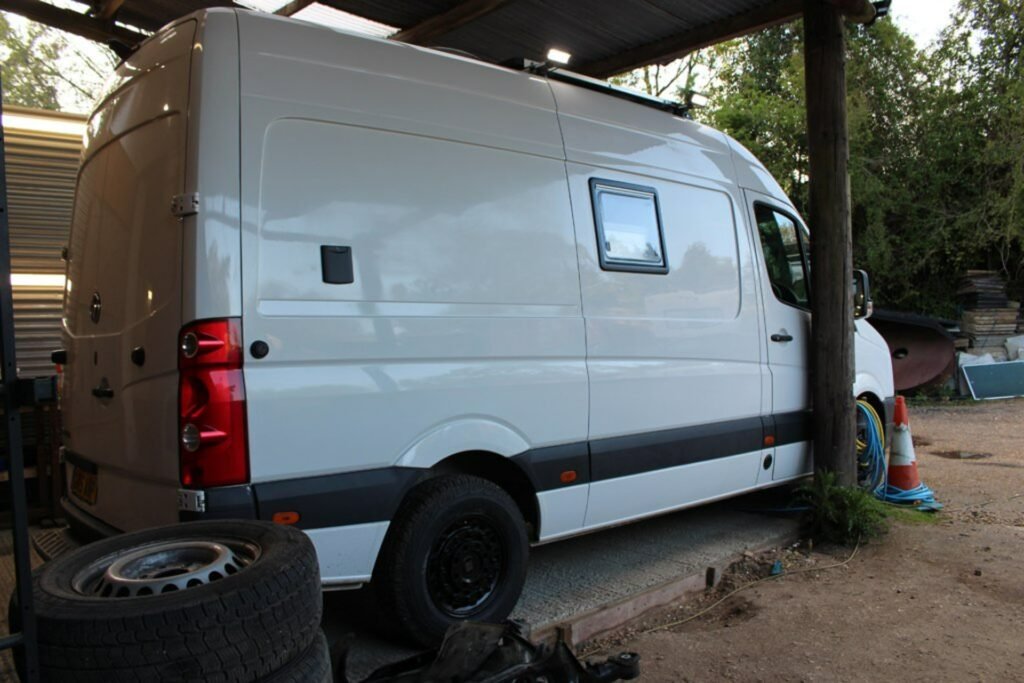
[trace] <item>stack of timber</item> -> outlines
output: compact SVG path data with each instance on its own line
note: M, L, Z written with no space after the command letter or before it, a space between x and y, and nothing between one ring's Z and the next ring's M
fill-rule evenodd
M1008 299L1005 282L997 271L969 270L960 283L957 293L963 311L961 325L961 329L970 340L971 353L978 354L989 353L997 357L1006 357L1005 345L1005 338L1016 335L1020 324L1020 303Z

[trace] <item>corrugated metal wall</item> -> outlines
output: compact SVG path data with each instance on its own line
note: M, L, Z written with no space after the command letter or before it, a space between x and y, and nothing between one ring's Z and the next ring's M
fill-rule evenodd
M85 117L5 105L3 118L12 258L16 350L20 377L54 374L50 353L60 347L64 265L61 255L62 248L67 244L75 183L80 157Z

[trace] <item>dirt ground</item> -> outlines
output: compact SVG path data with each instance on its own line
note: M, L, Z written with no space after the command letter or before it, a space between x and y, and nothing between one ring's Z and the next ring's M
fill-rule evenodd
M886 537L861 546L850 560L851 549L793 547L747 557L712 591L698 599L672 607L586 649L595 655L628 650L640 652L643 681L919 681L1024 681L1024 400L910 407L910 415L921 477L947 509L927 520L922 513L899 516ZM699 615L736 587L768 575L776 561L782 562L783 575L743 590Z

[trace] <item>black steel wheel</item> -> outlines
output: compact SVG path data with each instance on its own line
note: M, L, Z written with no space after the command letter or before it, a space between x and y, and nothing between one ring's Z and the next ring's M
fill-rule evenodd
M426 575L428 592L435 605L448 616L457 619L468 618L492 597L499 584L506 562L501 533L485 515L470 515L457 520L444 530L431 549L427 559Z
M389 529L376 566L373 583L381 605L393 616L399 627L413 641L428 647L438 645L451 623L465 619L499 623L508 617L519 597L525 579L528 550L525 522L519 509L509 495L497 485L477 477L459 474L442 476L426 481L411 492Z

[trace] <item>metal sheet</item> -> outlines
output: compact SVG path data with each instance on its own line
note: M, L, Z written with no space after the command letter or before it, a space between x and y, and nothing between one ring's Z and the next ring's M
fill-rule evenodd
M974 399L994 399L1024 396L1024 361L1012 361L1008 362L966 366L962 367L963 373Z
M779 5L779 0L717 0L713 2L690 0L510 0L493 11L484 13L465 24L427 41L430 45L457 48L497 62L513 58L542 59L549 48L557 46L572 53L574 66L591 63L701 27L718 25L725 39L735 32L722 24L752 11L771 9ZM400 29L413 27L459 6L462 0L320 0L317 4L351 13L363 18ZM200 9L214 6L241 7L230 0L125 0L116 15L117 21L133 28L152 31L180 17Z
M894 384L897 391L906 391L928 385L939 383L949 377L955 369L955 350L952 336L944 329L938 320L920 315L878 310L868 321L885 339L893 359Z

